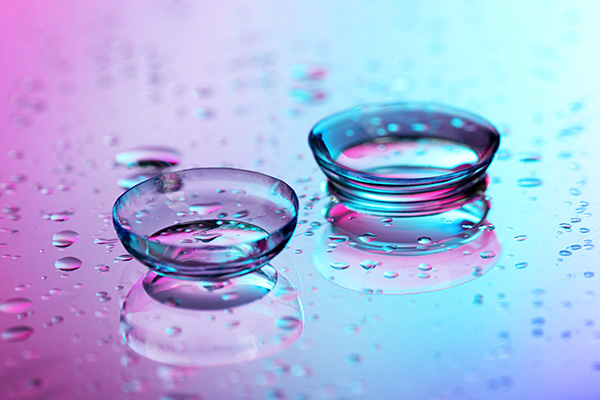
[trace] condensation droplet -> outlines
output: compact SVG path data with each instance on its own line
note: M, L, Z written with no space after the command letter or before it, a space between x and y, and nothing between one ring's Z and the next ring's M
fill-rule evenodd
M82 265L82 261L79 259L75 257L65 257L61 258L55 262L55 267L60 270L63 271L73 271L79 269Z
M350 265L348 263L342 262L332 262L331 264L330 262L330 267L337 270L344 270L348 268L349 268Z
M79 237L79 233L69 230L64 230L59 232L58 232L53 235L53 244L55 247L64 248L68 247L78 241Z
M7 299L1 302L0 303L0 311L6 313L20 313L26 311L32 304L31 300L24 298L13 298L11 299Z
M2 332L0 336L1 339L6 341L13 342L23 341L29 338L34 332L33 328L26 326L16 326L7 329Z

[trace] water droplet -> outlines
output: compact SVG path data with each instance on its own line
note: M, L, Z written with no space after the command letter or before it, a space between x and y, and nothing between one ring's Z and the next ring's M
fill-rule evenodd
M244 218L248 216L249 214L250 213L246 210L242 210L244 211L240 211L234 214L233 213L233 218L237 218L236 219L240 218Z
M491 251L492 250L488 250L480 253L480 257L483 259L490 259L495 257L496 256L495 252Z
M143 167L164 168L178 165L180 161L178 154L175 150L166 147L154 146L144 146L135 148L119 153L116 157L117 162L128 167Z
M7 299L1 302L0 303L0 311L7 313L19 313L23 312L29 308L32 304L31 300L24 298L13 298L11 299Z
M516 263L515 266L516 269L524 269L528 267L528 263L526 262L518 262L520 263Z
M7 329L2 332L0 336L1 339L6 341L13 342L23 341L29 338L34 332L33 328L26 326L16 326Z
M330 262L330 267L337 270L344 270L348 268L349 268L350 265L348 263L342 262L332 262L331 264Z
M514 237L514 240L517 241L524 241L528 238L527 235L518 235Z
M365 243L370 243L374 241L376 239L377 235L372 233L366 232L368 233L363 234L358 237L360 241L364 242Z
M348 236L342 235L330 235L328 239L336 243L339 243L347 241L349 239Z
M58 232L53 235L53 244L55 247L64 248L71 246L73 243L77 242L79 238L79 234L76 232L68 230L64 230L59 232Z
M537 178L522 178L518 180L518 186L526 188L538 187L542 185L542 180Z
M364 269L368 271L373 269L378 265L381 263L379 262L368 259L364 260L365 261L360 262L360 266Z
M420 273L416 276L422 279L427 279L431 277L432 276L428 273Z
M568 250L561 250L560 252L559 250L559 255L562 256L571 256L572 254L572 252Z
M541 156L539 153L533 152L524 152L519 154L519 161L527 163L538 162L541 160Z
M396 272L392 271L387 271L382 275L386 278L391 279L397 278L400 275Z
M211 203L200 203L194 204L189 206L190 213L195 213L201 216L205 216L210 214L219 210L223 207L222 203L216 202Z
M421 244L428 244L432 243L432 239L428 237L419 237L417 240L418 243Z
M285 316L278 318L275 323L278 328L285 330L293 330L297 328L301 325L301 321L296 317L292 316Z
M132 256L129 254L123 254L118 256L112 261L115 262L125 262L133 260L133 256Z
M583 274L585 278L591 278L595 276L594 272L588 271L589 272L584 272L584 274Z
M424 271L428 271L432 270L433 267L430 264L426 263L420 263L418 266L419 270Z
M235 292L230 292L232 293L226 293L221 296L221 299L224 301L228 301L235 300L239 298L239 294Z
M82 266L82 262L80 259L73 257L65 257L61 258L55 262L55 267L60 270L63 271L73 271L78 269Z
M166 328L166 331L165 331L168 336L173 336L171 337L178 336L182 333L182 329L180 327L174 326L173 326Z

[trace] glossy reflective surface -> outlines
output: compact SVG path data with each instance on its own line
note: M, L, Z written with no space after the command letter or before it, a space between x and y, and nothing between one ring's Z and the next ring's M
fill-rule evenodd
M597 152L600 101L597 6L592 2L470 2L345 2L203 2L183 0L60 2L22 0L3 3L0 19L2 72L0 80L0 271L0 399L235 399L412 399L416 400L597 399L600 395L600 303L598 262L600 162ZM231 167L260 171L289 183L299 195L298 226L286 249L269 263L292 283L305 313L302 335L289 346L263 358L219 366L179 366L150 359L132 349L123 338L120 321L122 301L148 268L131 257L114 232L111 210L115 200L133 183L171 171L203 167ZM333 232L324 214L330 203L322 175L305 140L308 132L320 119L358 104L414 101L442 102L481 115L495 123L502 135L500 147L488 171L489 220L502 251L492 245L456 255L462 280L479 264L485 273L470 281L446 289L408 295L380 295L353 289L357 270L362 288L401 289L404 270L387 261L386 255L344 256L349 240ZM421 289L451 282L442 261L409 259L403 263ZM186 333L208 326L196 318L191 326L165 325L158 338L184 340ZM160 149L155 160L122 164L118 155L149 147ZM66 257L78 258L82 264L71 272L57 269L56 262ZM323 249L328 273L322 274L317 253ZM279 326L295 327L294 319L281 319ZM421 236L418 245L428 246L428 236ZM246 304L232 308L232 319Z

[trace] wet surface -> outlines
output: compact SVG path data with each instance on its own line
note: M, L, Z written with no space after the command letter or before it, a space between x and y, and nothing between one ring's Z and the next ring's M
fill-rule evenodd
M547 3L359 4L310 2L301 4L242 3L228 6L215 2L172 1L84 3L68 0L60 5L28 0L6 6L0 16L2 66L0 124L3 134L0 166L0 399L375 399L594 399L600 397L600 334L598 313L599 159L595 151L599 122L597 39L600 35L593 3ZM482 230L451 250L415 255L368 251L401 224L397 216L378 216L369 229L338 232L326 215L331 199L307 143L308 130L323 117L358 104L408 100L439 101L472 111L494 122L502 133L501 146L490 168L486 194L491 207ZM290 183L301 199L297 229L285 250L271 261L276 273L245 277L244 290L230 292L227 285L181 283L153 275L163 286L142 284L148 269L125 251L113 228L112 205L125 190L148 178L167 172L160 189L176 203L183 184L172 171L196 167L233 167L260 171ZM190 220L252 218L251 209L241 205L226 210L216 201L197 198L172 213L185 213ZM436 236L417 225L409 241L423 250L436 244ZM417 167L453 168L474 160L460 156L452 164L424 163L418 147L409 154ZM199 308L187 290L210 292L213 303ZM447 228L460 235L482 216ZM128 222L149 218L141 208Z

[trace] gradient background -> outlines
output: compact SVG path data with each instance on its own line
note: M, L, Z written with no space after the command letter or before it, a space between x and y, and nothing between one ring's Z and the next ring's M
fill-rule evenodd
M600 397L600 303L598 299L598 226L597 133L599 127L600 11L593 1L433 1L422 4L408 1L255 1L221 2L179 0L119 1L1 1L0 6L0 270L0 300L24 296L34 303L25 317L0 312L0 330L23 324L35 329L30 338L21 342L0 341L0 398L53 399L86 398L217 399L594 399ZM302 212L302 224L288 251L301 285L306 317L305 332L295 344L271 358L228 367L196 369L165 366L136 355L120 340L117 283L126 264L112 261L125 250L94 244L94 238L115 238L108 214L121 189L116 182L132 173L114 162L115 154L138 145L168 145L181 152L181 167L230 166L258 170L288 181L307 204L312 195L324 196L319 188L323 180L305 141L310 127L321 117L359 103L392 100L433 100L469 109L493 121L503 132L501 149L490 170L493 209L490 217L504 250L495 269L475 281L443 291L407 296L366 296L333 285L315 271L311 258L318 236L303 235L313 221L324 223L321 213L325 198ZM52 234L67 228L82 235L78 242L63 251L52 246ZM80 270L64 275L54 268L54 260L64 256L77 256L85 262ZM326 78L306 84L297 79L297 72L307 66L327 69ZM71 210L69 221L51 221L44 215ZM520 187L519 178L540 178L540 187ZM558 253L574 245L585 246L566 257ZM111 265L110 273L97 274L96 264ZM100 303L98 291L106 291L113 300ZM528 235L527 241L514 241L516 235ZM533 155L541 157L535 162L521 161ZM527 261L525 270L514 266Z

